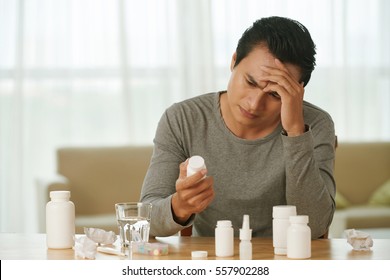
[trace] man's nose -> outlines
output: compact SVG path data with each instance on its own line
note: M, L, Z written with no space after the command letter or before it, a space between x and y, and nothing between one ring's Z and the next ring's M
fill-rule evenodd
M265 99L266 95L265 94L261 89L256 89L258 90L253 91L248 98L248 101L249 109L255 111L261 109L265 106Z

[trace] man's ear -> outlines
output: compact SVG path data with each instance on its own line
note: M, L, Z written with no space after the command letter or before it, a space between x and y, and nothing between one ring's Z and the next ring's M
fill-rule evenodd
M237 55L237 54L235 51L232 56L231 65L230 64L230 69L232 72L236 61Z

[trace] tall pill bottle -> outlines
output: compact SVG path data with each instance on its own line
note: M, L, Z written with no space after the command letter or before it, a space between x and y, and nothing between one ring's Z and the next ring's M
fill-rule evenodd
M70 191L51 191L50 194L51 201L48 202L46 206L46 235L47 247L51 249L65 249L72 248L74 244L75 226L75 207L72 201L70 201Z
M289 221L290 221L290 225L287 232L287 257L294 259L306 259L311 257L311 230L308 224L309 220L307 215L299 215L295 216L290 216Z
M289 217L292 216L296 216L296 207L291 205L281 205L273 207L273 240L274 254L279 255L287 255L287 231L290 224Z
M217 257L230 257L234 255L234 232L231 221L229 220L219 220L221 221L217 221L217 225L215 231L215 253Z

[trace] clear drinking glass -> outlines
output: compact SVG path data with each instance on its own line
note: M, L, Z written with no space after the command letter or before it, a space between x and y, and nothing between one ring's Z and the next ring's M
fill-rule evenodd
M127 202L125 203L119 203L115 204L117 222L119 230L121 245L124 247L129 247L132 241L141 242L148 242L149 238L150 225L152 206L153 205L149 203L133 202Z

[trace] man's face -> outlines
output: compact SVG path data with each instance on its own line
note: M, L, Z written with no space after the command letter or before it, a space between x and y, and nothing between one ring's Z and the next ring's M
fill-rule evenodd
M238 131L254 129L273 129L280 123L281 100L279 95L275 92L265 92L264 89L270 81L263 79L268 75L261 70L261 66L267 66L277 68L275 61L275 57L269 52L267 47L259 46L251 51L237 66L233 68L236 56L233 55L231 66L231 75L227 91L227 104L228 108L227 112L224 116L226 122L234 132L234 128L238 128ZM300 71L298 66L286 63L285 65L293 78L299 81L300 77Z

